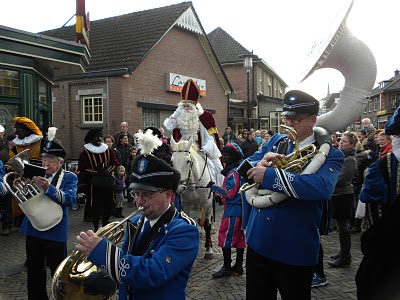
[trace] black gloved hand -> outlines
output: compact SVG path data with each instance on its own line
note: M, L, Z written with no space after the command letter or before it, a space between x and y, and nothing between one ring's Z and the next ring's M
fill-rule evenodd
M209 188L215 184L215 182L211 181L207 184L207 186L205 187Z

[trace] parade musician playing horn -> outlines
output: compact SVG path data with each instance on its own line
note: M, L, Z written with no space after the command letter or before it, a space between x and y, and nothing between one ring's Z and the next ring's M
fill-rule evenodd
M34 228L29 219L25 217L20 228L20 232L26 236L27 273L28 279L28 299L48 299L46 282L47 278L46 273L46 265L50 268L52 277L56 269L67 255L67 248L66 244L68 237L68 207L72 207L76 201L77 184L78 180L74 173L65 171L62 168L66 154L66 151L59 140L53 139L53 135L50 132L54 130L49 128L49 140L46 142L42 151L42 166L47 168L45 177L37 176L33 176L33 181L39 185L44 191L46 196L61 206L63 211L63 215L61 221L56 225L50 229L44 231L40 231Z
M130 219L127 225L127 231L122 248L116 246L106 238L102 239L92 231L82 232L77 237L78 244L75 249L87 255L89 261L102 268L113 280L119 283L119 299L169 299L173 300L180 299L184 300L186 295L185 290L193 264L197 256L199 247L199 232L194 221L182 212L178 212L171 202L180 180L180 173L162 160L150 154L154 148L148 150L141 141L141 154L134 159L132 166L132 172L130 189L137 206L142 208L141 214Z
M243 201L245 206L244 227L247 222L246 235L248 247L246 261L246 300L259 299L259 292L263 292L263 299L276 299L278 289L283 299L311 299L311 284L313 272L313 268L317 263L320 247L319 228L323 211L324 203L330 200L340 173L344 159L343 154L335 148L331 147L325 161L315 173L305 175L270 167L276 160L290 154L294 147L292 135L276 134L248 159L255 167L250 169L247 173L249 177L259 184L259 188L284 194L288 197L278 204L265 208L250 207L247 201ZM293 90L285 94L282 117L285 125L293 128L297 133L300 148L313 143L318 147L320 138L314 133L313 128L317 120L319 104L315 98L301 91ZM328 132L327 139L331 140Z

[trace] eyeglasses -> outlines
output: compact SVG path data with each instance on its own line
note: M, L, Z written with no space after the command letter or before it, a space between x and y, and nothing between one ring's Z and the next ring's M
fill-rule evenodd
M135 201L139 199L140 197L145 201L147 201L163 193L168 190L163 190L159 192L153 193L147 192L139 193L133 190L134 191L130 191L130 195L134 198Z
M283 120L285 123L290 121L291 123L296 124L300 123L303 120L309 117L309 115L304 116L306 117L300 118L292 117L288 116L284 116L283 119Z

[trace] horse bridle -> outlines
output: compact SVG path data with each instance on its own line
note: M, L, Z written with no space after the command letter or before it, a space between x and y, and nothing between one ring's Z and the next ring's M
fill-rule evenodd
M179 182L185 185L185 186L194 185L195 189L196 187L197 189L196 184L201 181L206 169L208 157L207 152L205 155L205 162L201 175L198 180L197 182L190 182L192 172L193 162L190 150L177 150L172 152L182 152L189 153L190 160L186 163L189 163L189 169L187 179L184 181Z

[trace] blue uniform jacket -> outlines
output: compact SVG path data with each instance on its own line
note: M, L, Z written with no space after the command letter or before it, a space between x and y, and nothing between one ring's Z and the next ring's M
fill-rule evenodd
M389 189L387 181L383 177L380 167L381 159L377 160L369 166L362 189L361 189L359 197L360 201L366 203L371 202L383 204L387 205L391 205L396 198L397 194L396 187L397 186L396 181L399 175L397 174L398 166L398 161L394 153L390 153L391 159L391 167L390 186L393 187Z
M319 231L324 201L329 201L336 185L344 160L343 152L331 146L329 154L323 166L314 174L303 175L274 168L267 168L263 179L262 188L285 194L289 197L277 205L268 208L260 209L251 207L244 198L245 211L249 213L246 233L247 245L259 254L267 258L290 265L301 266L312 266L317 264L320 240ZM259 161L267 152L276 152L277 143L287 136L276 133L268 142L264 144L261 150L248 159L253 162Z
M4 185L3 182L3 178L5 174L4 166L2 161L0 159L0 196L4 196L7 192L7 190Z
M244 183L240 176L235 168L229 171L225 177L224 182L222 187L215 185L213 185L209 188L222 196L222 201L224 204L224 212L223 217L228 217L232 216L237 217L242 217L242 204L241 197L238 193L240 186Z
M50 185L48 189L45 193L45 195L63 207L63 216L61 221L57 225L50 229L45 231L39 231L33 227L31 223L27 217L25 217L20 228L20 233L27 236L31 236L47 240L55 241L60 242L66 242L68 238L68 208L74 205L76 201L77 186L78 180L77 175L69 171L65 171L63 179L59 189L55 188L57 187L53 185L54 182Z
M143 256L135 256L127 253L128 249L130 232L126 233L122 249L117 247L108 240L104 238L95 248L91 253L88 258L91 262L105 270L112 279L120 283L119 292L119 299L151 300L162 299L169 299L173 300L180 299L184 300L186 296L186 287L193 264L197 256L199 247L199 232L193 220L189 218L183 213L178 213L170 223L164 224L146 252ZM137 226L140 216L137 216L131 219L133 225ZM131 291L131 298L128 297L128 286Z

